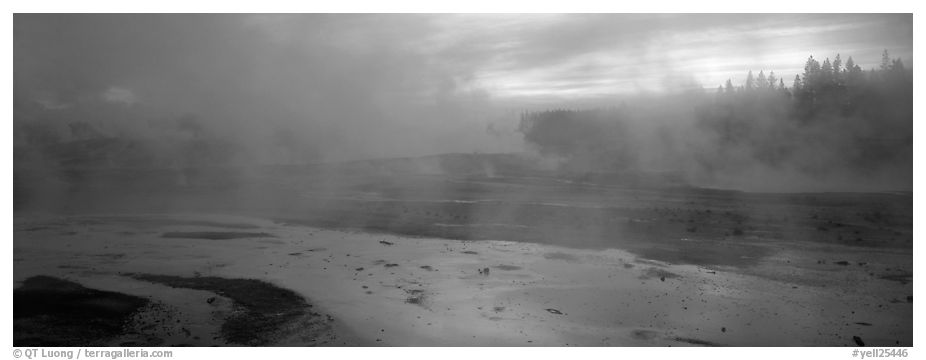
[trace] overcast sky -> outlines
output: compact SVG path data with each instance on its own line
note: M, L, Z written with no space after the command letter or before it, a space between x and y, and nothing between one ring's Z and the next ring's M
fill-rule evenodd
M437 81L428 85L462 90L480 88L497 97L523 97L557 95L577 97L665 89L668 80L687 77L711 88L728 78L741 79L748 70L774 71L791 77L800 71L806 57L852 56L865 68L876 66L884 49L912 63L912 16L884 14L721 14L467 15L251 15L183 17L173 16L16 16L17 58L40 58L48 65L94 74L101 68L115 68L112 79L101 78L96 81L126 81L134 70L160 76L213 71L204 68L241 60L218 58L236 52L251 52L240 76L270 72L325 71L328 65L357 66L351 70L355 77L385 77L411 83ZM274 68L274 58L324 58L319 62L306 62L294 68ZM361 58L388 53L381 63ZM214 61L196 62L197 57ZM154 54L158 59L142 58Z
M912 15L821 15L782 14L626 15L219 15L19 15L14 17L14 89L17 102L34 101L50 109L64 109L88 99L221 119L231 123L254 123L256 119L292 124L310 123L330 132L374 131L398 128L397 134L426 121L445 135L434 138L440 143L454 142L468 121L484 128L488 109L506 104L543 103L551 99L573 101L682 88L696 85L714 89L729 77L740 83L748 70L774 72L785 77L788 87L808 56L853 58L865 69L876 66L884 49L912 65Z

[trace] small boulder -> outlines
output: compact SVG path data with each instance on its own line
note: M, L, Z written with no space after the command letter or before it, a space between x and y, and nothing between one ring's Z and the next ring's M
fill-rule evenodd
M853 339L856 344L861 347L864 347L865 345L861 338L858 336L853 336Z

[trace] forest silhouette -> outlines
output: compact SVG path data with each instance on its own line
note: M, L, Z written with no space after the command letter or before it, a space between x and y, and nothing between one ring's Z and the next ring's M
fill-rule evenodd
M565 166L581 171L602 172L657 169L690 172L706 177L741 174L760 168L765 171L799 174L802 178L826 180L833 176L901 176L891 188L904 188L913 176L906 176L912 166L913 120L912 69L906 68L900 59L892 59L885 49L879 67L865 71L850 57L843 63L841 55L820 62L812 56L807 59L803 73L795 76L789 86L773 72L748 73L743 83L738 85L729 79L714 92L703 90L682 92L615 107L583 110L553 110L522 113L519 128L526 142L544 154L563 158Z

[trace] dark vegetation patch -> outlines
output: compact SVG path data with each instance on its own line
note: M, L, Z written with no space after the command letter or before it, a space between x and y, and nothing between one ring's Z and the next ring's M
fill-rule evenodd
M651 340L658 337L659 333L651 330L638 329L631 332L631 337L635 339L642 340Z
M101 254L96 254L92 256L95 257L107 260L119 260L125 258L127 255L124 253L105 253Z
M658 278L664 281L665 279L678 278L680 277L680 275L670 272L664 269L654 267L650 267L641 274L640 278L647 279L654 278Z
M661 243L645 244L634 243L628 246L627 250L637 253L644 257L675 264L695 264L704 266L715 265L720 265L744 267L752 265L762 258L772 253L771 249L766 246L746 242L708 241L688 242L678 241L672 244Z
M697 345L713 347L717 347L722 346L721 344L709 341L699 339L691 338L680 337L676 337L675 340L681 342Z
M551 253L545 253L543 256L544 258L554 260L563 260L569 262L577 262L580 260L574 255L561 252L553 252Z
M510 271L519 270L523 268L519 266L518 266L502 264L503 265L498 265L493 267L499 269L501 270Z
M33 227L25 228L20 231L31 232L36 231L49 230L53 228L46 226L35 226Z
M176 226L197 226L236 229L257 229L261 227L253 224L243 223L235 223L204 220L190 220L169 218L130 216L95 216L90 219L97 221L95 223L118 224L130 224L136 227L146 226L151 227Z
M468 251L462 251L462 253L467 254L476 255L479 253L475 251L466 250Z
M186 277L150 274L127 274L136 279L161 284L176 288L184 288L209 291L233 300L241 310L232 314L221 327L221 334L230 343L254 346L269 345L275 340L280 330L298 318L309 315L315 320L320 320L321 315L310 311L311 305L299 294L263 281L254 279L234 279L215 277Z
M91 289L74 282L48 276L36 276L25 280L22 286L14 290L13 298L14 312L14 346L105 346L107 341L120 335L134 313L149 303L147 299L120 293Z
M894 274L888 274L880 275L879 278L891 281L896 281L902 284L906 284L912 282L913 274L908 272L902 272Z
M274 235L262 232L166 232L160 237L165 238L179 238L196 239L219 240L224 240L244 238L256 238L275 237Z

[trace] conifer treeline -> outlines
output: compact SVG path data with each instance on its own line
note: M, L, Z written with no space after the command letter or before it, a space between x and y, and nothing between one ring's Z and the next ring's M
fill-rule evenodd
M729 79L712 94L705 92L689 94L684 98L668 95L657 101L664 108L681 107L694 119L693 126L682 125L688 119L679 119L679 136L647 139L644 134L634 133L629 123L650 120L654 117L677 116L650 106L645 109L632 105L613 108L586 110L555 110L523 113L520 128L526 142L534 145L544 153L574 158L595 152L597 158L608 158L604 153L623 159L634 158L633 154L616 154L616 150L633 152L641 144L706 136L707 142L687 142L678 155L709 169L723 169L736 162L757 162L770 166L788 166L807 173L824 172L830 167L850 168L862 173L892 166L908 167L912 156L912 123L913 115L912 70L905 67L900 59L892 59L885 49L879 67L865 71L850 57L844 61L838 53L833 60L826 58L822 63L812 56L806 60L803 73L795 76L790 85L773 72L748 73L744 83L738 85ZM677 149L680 144L665 144ZM632 160L619 163L633 164Z

